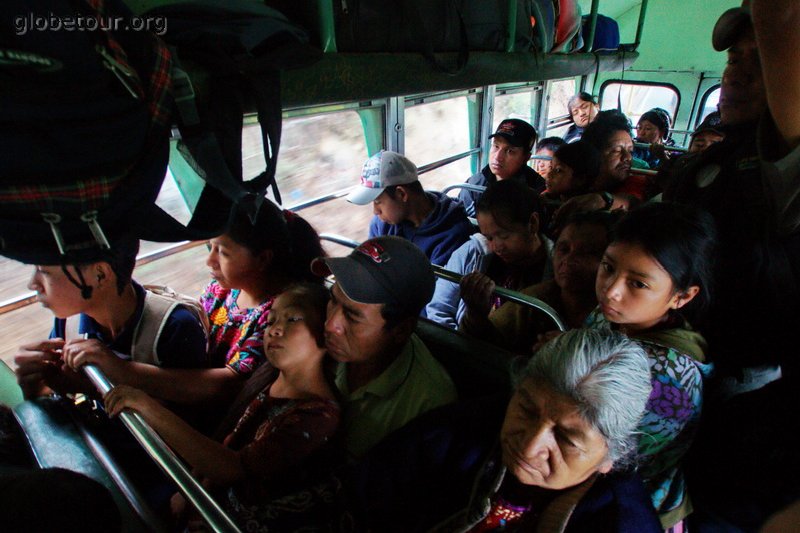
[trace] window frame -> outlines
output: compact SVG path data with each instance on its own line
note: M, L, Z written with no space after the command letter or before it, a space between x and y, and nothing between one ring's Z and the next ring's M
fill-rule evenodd
M607 79L602 84L598 96L598 104L601 110L603 109L603 100L605 92L608 86L612 84L616 84L634 86L662 87L671 90L677 97L677 102L674 110L671 114L673 122L672 126L674 127L674 122L679 113L682 101L681 93L677 86L673 84L660 82L617 79Z
M697 114L694 121L694 129L696 129L705 117L703 116L702 111L706 108L706 104L708 100L712 93L718 90L721 90L721 83L716 83L718 84L713 85L706 90L700 100L699 105L697 109Z

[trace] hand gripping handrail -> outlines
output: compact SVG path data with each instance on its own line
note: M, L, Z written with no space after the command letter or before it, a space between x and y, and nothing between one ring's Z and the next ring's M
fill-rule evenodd
M240 529L235 524L209 495L159 436L144 420L137 412L123 411L119 416L123 423L144 449L166 474L175 482L179 489L195 507L213 530L217 532L240 533ZM101 394L105 395L114 387L97 366L88 364L82 367L85 374Z
M506 299L541 311L547 315L555 324L560 331L566 331L567 327L559 316L557 311L540 299L501 287L496 286L493 292L496 295ZM462 275L445 269L436 265L431 265L436 276L451 282L459 284L463 277Z
M538 310L546 314L555 324L560 331L566 331L567 327L558 314L556 310L540 299L501 287L495 287L494 294L506 299ZM321 233L319 239L354 248L361 244L353 239L334 234L326 233ZM439 266L431 264L435 276L457 284L464 278L461 274L447 270Z

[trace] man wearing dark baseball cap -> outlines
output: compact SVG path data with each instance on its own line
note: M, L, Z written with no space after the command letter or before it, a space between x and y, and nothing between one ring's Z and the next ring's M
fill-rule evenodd
M713 144L724 139L724 132L722 131L720 115L718 111L714 111L704 118L691 135L691 141L688 148L689 153L701 152Z
M700 330L707 340L718 373L704 387L705 397L719 399L704 406L704 420L693 446L693 460L686 469L695 507L745 530L757 530L764 519L780 505L800 496L797 469L791 465L796 453L793 435L798 429L798 419L782 409L797 405L799 355L795 337L800 309L800 111L800 2L796 0L753 0L723 13L713 30L712 43L716 50L727 50L728 61L722 74L719 110L725 139L701 152L680 158L664 195L665 201L688 203L705 209L714 215L719 236L713 300Z
M325 326L325 336L328 353L339 363L336 373L336 384L343 397L343 429L346 449L353 459L361 456L385 436L424 412L456 400L456 389L446 371L433 357L414 331L419 314L434 292L434 276L428 259L415 245L399 237L385 236L367 240L346 257L320 258L314 264L315 271L325 274L324 266L335 278Z
M499 180L510 179L520 180L540 194L545 188L545 181L535 170L527 165L537 138L537 133L534 127L527 122L519 119L504 119L498 126L494 134L489 137L492 142L489 154L489 163L479 172L469 178L465 183L485 187ZM482 193L462 189L459 194L459 198L463 204L469 216L475 216L475 205Z
M452 253L467 241L475 229L469 221L463 207L458 201L443 193L424 190L418 178L416 166L403 155L392 151L381 150L366 161L363 165L360 184L346 197L349 202L359 205L372 204L374 216L369 227L369 238L385 235L399 236L412 242L420 248L433 264L444 266Z

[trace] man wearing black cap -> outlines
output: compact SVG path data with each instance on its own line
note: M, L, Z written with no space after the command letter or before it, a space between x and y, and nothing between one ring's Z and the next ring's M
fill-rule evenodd
M718 372L716 382L707 383L704 418L686 469L696 511L692 531L756 531L770 514L800 497L800 458L797 453L798 351L795 338L800 322L800 110L800 2L796 0L753 0L722 14L714 29L712 40L715 50L727 50L728 60L722 76L719 110L725 139L701 152L680 158L674 168L674 177L664 194L665 200L693 204L707 209L715 218L719 236L714 295L706 324L699 324Z
M688 153L695 153L703 151L713 144L724 140L724 133L721 128L721 121L719 112L715 111L706 116L691 135L691 140L688 149Z
M537 138L536 130L528 123L519 119L506 119L499 124L495 133L489 137L492 141L489 156L489 164L479 172L469 178L466 183L473 185L486 186L499 180L510 179L516 179L522 181L538 193L542 192L546 186L544 179L533 169L527 165ZM475 217L475 205L482 193L462 189L458 196L465 208L468 216Z
M336 384L343 397L343 429L346 449L351 458L360 457L385 436L430 409L453 402L456 398L455 386L445 370L433 357L414 332L418 315L431 298L434 288L434 276L427 258L415 245L399 237L383 236L365 241L347 257L322 258L314 265L317 270L324 263L335 278L325 326L325 336L328 352L339 364L336 373Z

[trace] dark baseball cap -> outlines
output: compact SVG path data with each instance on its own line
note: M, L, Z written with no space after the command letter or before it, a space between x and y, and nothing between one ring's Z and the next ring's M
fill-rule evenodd
M433 296L435 284L435 277L428 258L418 247L409 241L395 236L382 236L365 241L348 256L332 258L326 257L316 259L312 267L317 274L327 274L321 263L325 265L347 297L356 302L370 304L386 304L417 315Z
M519 119L504 119L498 126L494 134L489 137L501 136L514 146L525 148L527 151L531 151L537 139L537 133L534 127L527 122Z
M732 8L724 12L720 17L715 25L712 35L712 44L715 50L720 51L724 51L731 47L736 41L744 30L752 24L750 11L749 0L744 0L741 7Z
M693 137L704 131L712 131L721 135L725 135L722 130L720 113L716 111L706 116L691 135Z

